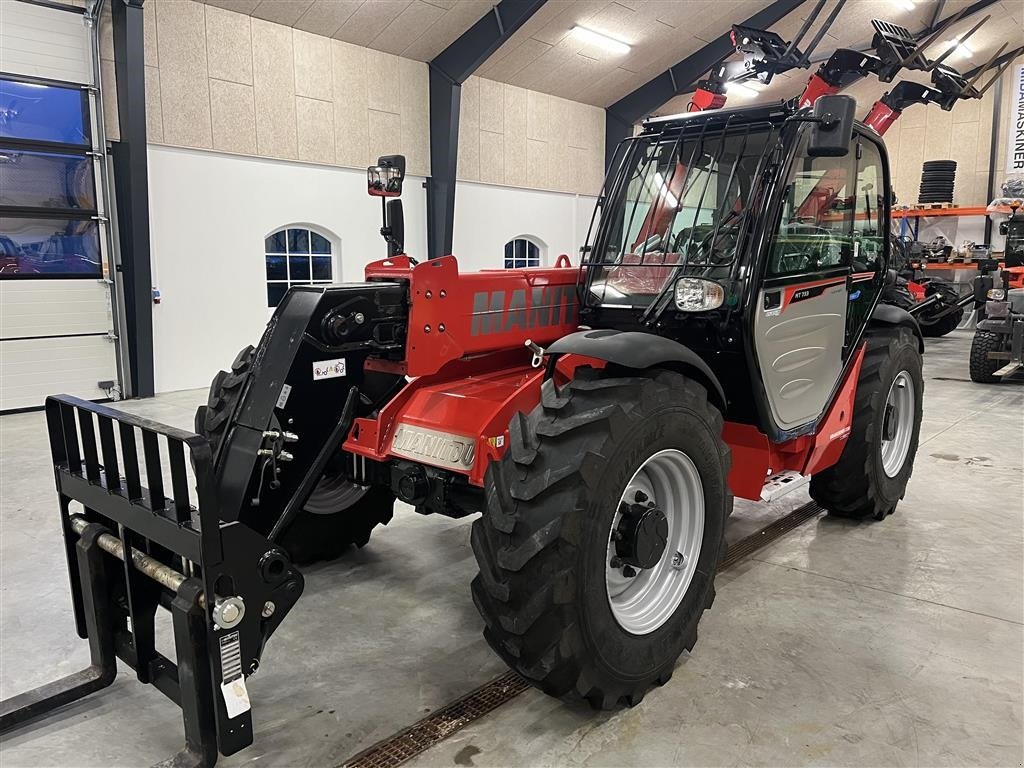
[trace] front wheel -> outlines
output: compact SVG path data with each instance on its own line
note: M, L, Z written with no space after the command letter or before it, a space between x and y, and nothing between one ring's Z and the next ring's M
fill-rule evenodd
M1001 380L993 375L1002 365L1002 361L990 358L988 353L1003 351L1005 336L988 331L977 330L973 339L970 352L969 365L970 377L974 382L983 383L996 383Z
M473 598L486 624L484 636L495 651L513 668L545 692L558 697L573 691L598 708L637 704L652 685L667 682L681 653L693 648L701 615L714 599L714 575L723 549L724 522L733 502L726 483L731 453L721 438L722 416L708 401L704 386L679 374L665 371L620 376L583 367L561 391L550 380L542 386L542 402L528 416L518 415L510 425L510 448L501 460L491 464L486 480L487 507L472 529L472 544L481 571L472 584Z
M281 543L295 564L304 565L335 559L353 545L361 548L368 542L372 530L379 525L387 525L392 518L395 498L388 488L358 486L344 479L339 469L330 464L301 510L282 534ZM230 430L237 406L252 368L255 352L251 345L238 352L230 372L220 371L213 380L209 392L207 405L199 407L195 415L195 432L207 438L215 455Z
M833 516L857 519L873 518L879 520L892 513L904 494L911 474L918 445L923 401L922 358L917 337L910 330L900 327L870 333L858 381L851 430L839 462L812 477L809 495Z

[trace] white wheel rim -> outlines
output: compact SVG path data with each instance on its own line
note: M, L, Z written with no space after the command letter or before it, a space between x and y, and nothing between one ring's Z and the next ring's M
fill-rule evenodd
M883 468L887 476L894 477L901 471L909 453L914 426L915 414L915 397L914 382L907 371L899 371L888 393L882 425L881 457Z
M610 607L617 622L625 631L638 635L649 634L664 625L680 605L695 575L702 545L705 516L704 495L700 476L692 460L680 450L668 449L656 453L647 459L630 480L618 503L609 532L606 560L606 588ZM653 567L636 571L635 576L624 575L623 569L610 565L616 556L616 546L612 536L621 521L620 506L635 501L637 491L641 491L665 514L668 524L667 543L660 559Z

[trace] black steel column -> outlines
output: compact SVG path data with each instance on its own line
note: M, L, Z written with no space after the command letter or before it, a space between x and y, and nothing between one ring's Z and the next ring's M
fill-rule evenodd
M462 83L544 4L545 0L501 0L455 41L429 63L430 149L431 175L427 182L427 232L428 258L435 258L452 253L461 89Z
M145 62L144 55L143 0L111 0L118 112L120 127L120 141L113 144L112 151L121 261L129 362L134 395L140 398L154 395L152 298L146 122Z
M456 174L461 96L461 85L453 81L447 74L431 64L429 74L430 140L431 176L427 182L427 230L428 258L435 258L450 254L453 247L453 236Z

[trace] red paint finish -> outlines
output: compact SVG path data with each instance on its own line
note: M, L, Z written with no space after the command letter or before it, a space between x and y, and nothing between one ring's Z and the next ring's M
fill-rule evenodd
M399 423L432 429L466 438L475 442L474 464L466 473L470 483L482 487L488 463L501 457L508 448L510 422L517 412L529 413L539 401L544 368L532 368L528 362L530 354L526 349L517 352L522 362L515 362L507 352L459 362L454 370L413 380L379 412L377 419L357 419L349 436L343 446L343 450L377 461L387 461L392 458L391 441ZM602 368L605 362L576 355L565 355L558 360L555 376L556 383L562 385L572 377L577 367L584 365Z
M906 286L908 290L913 296L915 300L919 302L924 300L926 295L926 290L925 286L917 282L908 280Z
M902 112L888 106L881 101L876 101L872 107L868 115L863 122L872 129L879 135L883 135L900 116Z
M832 278L791 285L784 288L782 300L780 308L780 312L784 311L793 300L795 295L800 291L807 290L823 286L843 285L847 281L844 276L839 278Z
M851 430L857 384L866 349L866 343L862 343L843 381L840 391L828 413L815 433L813 448L801 474L813 475L833 465L839 460Z
M409 283L410 308L405 360L398 364L377 361L368 367L417 377L437 373L447 365L466 356L504 350L523 349L527 339L543 345L577 330L578 303L576 292L577 270L570 267L488 270L460 274L455 256L448 256L412 265L407 256L369 263L365 271L366 279L404 280Z
M818 75L814 73L809 79L804 91L799 100L799 107L801 108L813 106L817 99L825 95L831 95L836 94L839 90L838 86L831 85Z
M841 456L851 429L857 383L867 345L862 344L847 372L837 397L814 434L798 437L781 444L773 444L754 426L726 421L723 430L723 439L730 445L733 461L728 480L734 496L751 500L760 500L760 492L768 475L788 470L805 475L814 475L835 464Z
M726 104L726 95L715 93L711 91L699 88L694 93L688 108L687 112L705 111L711 109L720 109Z

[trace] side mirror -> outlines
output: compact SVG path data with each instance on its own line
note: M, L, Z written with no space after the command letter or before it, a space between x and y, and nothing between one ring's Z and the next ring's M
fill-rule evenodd
M405 175L406 162L403 155L379 156L376 166L367 167L367 186L369 195L379 197L399 197L402 192L402 185Z
M829 95L818 98L813 107L813 122L808 148L808 155L812 157L842 157L848 154L852 138L856 101L849 96Z

